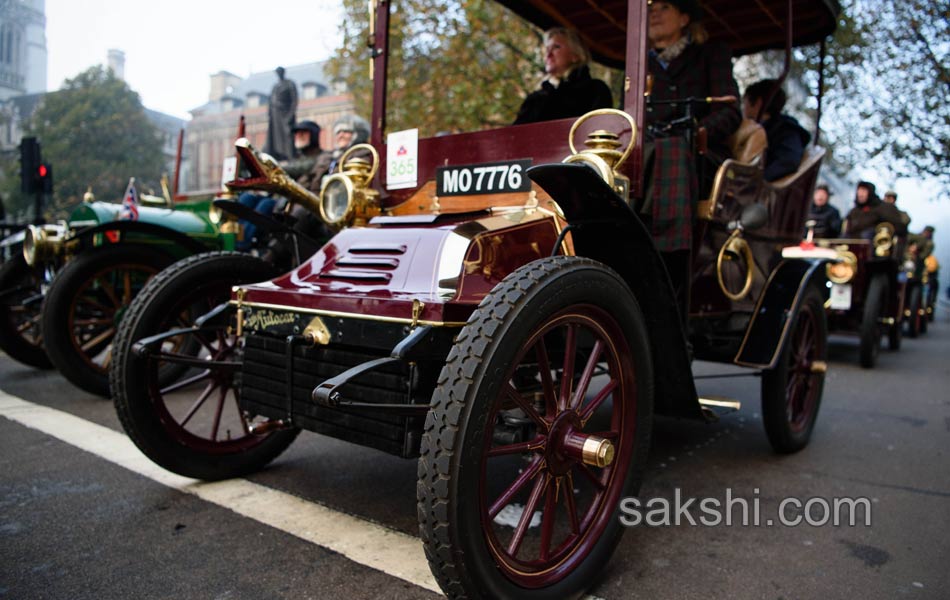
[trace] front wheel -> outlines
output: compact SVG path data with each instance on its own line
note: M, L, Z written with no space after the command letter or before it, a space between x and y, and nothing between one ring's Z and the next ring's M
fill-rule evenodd
M908 335L911 338L917 338L923 331L922 324L923 320L920 315L922 303L922 289L920 284L914 284L910 289L907 311Z
M937 309L937 297L939 288L939 284L936 279L932 279L928 285L927 292L924 296L925 302L926 321L933 323L935 317L935 313Z
M888 349L892 351L899 351L902 344L902 325L899 318L894 323L888 326Z
M112 343L120 322L133 299L142 289L148 280L172 262L172 258L152 248L138 245L111 244L86 251L67 263L52 281L42 307L42 326L47 354L54 365L67 380L85 391L104 397L109 397L108 371L112 356Z
M632 293L618 275L599 263L574 257L556 257L532 262L509 275L485 298L459 334L435 389L422 440L417 495L421 537L432 571L449 598L488 599L576 598L608 561L623 531L619 518L619 500L638 493L652 424L652 362L644 318Z
M13 359L32 367L47 369L53 367L44 349L41 325L41 317L43 277L28 266L21 254L17 254L0 267L0 348Z
M229 299L231 286L273 279L279 274L272 265L250 255L227 252L212 252L193 256L178 262L151 281L133 303L117 338L115 360L110 372L114 403L123 428L141 451L157 464L180 475L208 480L217 480L240 476L260 469L281 453L297 437L298 429L269 429L261 434L251 431L252 416L242 410L239 402L237 381L242 351L240 339L233 335L226 323L213 326L193 327L195 320ZM137 341L171 331L182 330L152 345L146 352L132 352Z
M861 366L865 368L873 368L876 364L879 353L882 334L882 328L881 323L884 310L887 300L887 280L885 274L878 274L873 276L870 282L865 302L860 329L860 338L859 361Z
M809 284L799 308L793 316L788 336L776 367L763 373L762 382L762 403L763 419L768 439L776 453L791 453L799 451L809 443L818 413L824 384L827 347L827 325L822 294L815 286Z

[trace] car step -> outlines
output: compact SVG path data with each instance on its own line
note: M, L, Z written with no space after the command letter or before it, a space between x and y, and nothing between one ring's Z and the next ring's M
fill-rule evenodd
M741 407L741 401L721 396L705 396L698 399L704 414L712 422L716 421L722 416L730 413L739 411Z

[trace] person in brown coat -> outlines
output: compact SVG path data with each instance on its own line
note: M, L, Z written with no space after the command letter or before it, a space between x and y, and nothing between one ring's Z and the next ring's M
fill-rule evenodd
M887 222L895 226L895 233L902 236L907 234L907 225L901 215L894 205L885 203L876 195L876 187L873 183L866 181L860 181L857 185L855 196L854 206L846 217L845 231L847 236L869 239L873 237L875 228L879 223Z

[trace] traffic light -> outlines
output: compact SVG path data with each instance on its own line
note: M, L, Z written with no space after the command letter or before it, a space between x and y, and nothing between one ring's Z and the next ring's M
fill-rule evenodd
M47 163L40 163L37 169L37 190L48 194L53 192L53 173L52 166Z
M39 186L41 185L38 175L39 168L42 162L40 145L35 137L25 137L21 139L20 150L21 174L21 190L27 194L33 194L42 189Z

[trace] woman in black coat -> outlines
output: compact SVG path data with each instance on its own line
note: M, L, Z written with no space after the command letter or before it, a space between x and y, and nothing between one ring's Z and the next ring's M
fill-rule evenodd
M731 51L724 45L707 41L708 36L702 25L702 10L696 0L653 0L649 3L648 34L651 48L648 59L648 71L653 81L645 111L644 173L646 182L642 203L638 206L641 216L650 228L653 240L665 263L676 293L676 300L684 321L688 312L691 253L695 205L708 195L712 180L719 163L729 156L728 139L741 123L738 101L738 88L732 73ZM683 132L667 125L685 115L685 104L676 100L731 96L737 101L695 105L692 114L707 133L707 153L697 157Z
M575 30L563 28L553 28L544 33L544 50L545 75L540 89L528 95L521 107L513 124L522 124L581 116L589 111L612 106L612 95L608 86L601 80L592 78L589 70L590 52Z

